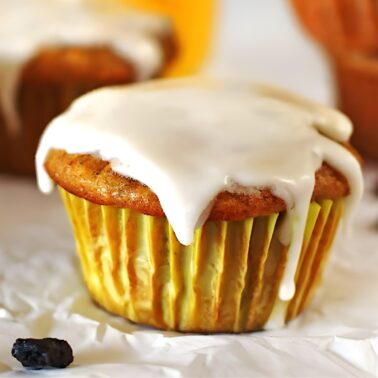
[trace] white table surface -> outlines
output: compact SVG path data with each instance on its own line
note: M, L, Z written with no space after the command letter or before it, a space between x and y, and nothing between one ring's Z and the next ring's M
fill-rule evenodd
M271 376L322 377L361 376L372 377L378 375L378 200L373 194L373 188L378 184L378 165L365 165L366 193L357 211L349 236L339 235L326 272L323 284L310 308L283 330L241 335L183 335L158 331L140 327L106 313L92 303L83 285L69 225L57 194L47 197L40 194L32 181L4 177L0 177L0 375L16 377L35 376L126 377L141 376L204 377ZM276 83L325 103L331 103L333 98L327 66L318 51L297 30L284 0L224 0L219 17L218 40L206 72ZM18 337L50 337L66 338L73 347L75 355L74 365L63 371L25 372L10 354L12 343Z

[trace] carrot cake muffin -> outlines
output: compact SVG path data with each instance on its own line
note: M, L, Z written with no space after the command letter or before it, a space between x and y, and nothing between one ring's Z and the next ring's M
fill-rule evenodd
M129 83L146 80L161 75L171 60L175 52L174 37L170 21L163 17L151 14L137 12L123 7L116 2L95 0L56 0L52 1L40 0L1 0L0 5L0 146L1 154L0 171L31 175L34 171L34 157L40 135L49 121L66 109L75 98L89 91L104 86Z
M378 1L372 0L291 0L302 23L311 34L325 49L329 57L335 76L338 93L338 102L340 107L351 119L356 127L352 140L362 153L371 158L378 159L378 109L377 105L378 91Z
M108 310L133 321L165 329L195 332L243 332L281 325L293 318L306 306L321 276L340 218L354 207L363 192L360 165L347 143L352 131L351 122L341 113L271 87L210 79L187 78L97 90L75 101L72 107L48 126L41 140L36 158L39 187L44 192L51 191L55 182L59 187L73 226L86 284L95 301Z

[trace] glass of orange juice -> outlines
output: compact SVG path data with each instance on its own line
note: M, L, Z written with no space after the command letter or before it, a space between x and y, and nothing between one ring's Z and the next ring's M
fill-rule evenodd
M141 10L153 12L168 16L172 19L177 38L179 49L178 57L168 70L165 76L174 76L187 75L196 72L203 62L210 48L210 43L213 26L215 0L122 0L126 5L134 7Z

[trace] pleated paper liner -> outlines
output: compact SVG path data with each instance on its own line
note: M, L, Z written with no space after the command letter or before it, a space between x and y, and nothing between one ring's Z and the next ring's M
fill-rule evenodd
M73 226L85 281L94 300L109 311L136 322L164 329L192 332L241 332L263 329L270 318L280 307L282 320L288 321L301 312L308 302L320 278L343 208L343 200L313 202L310 206L302 251L296 275L296 294L290 302L278 305L278 288L286 265L288 248L283 246L278 240L279 226L283 216L278 214L239 221L210 221L196 231L194 241L190 246L183 246L178 242L172 229L165 218L151 217L131 210L97 205L68 193L60 189Z

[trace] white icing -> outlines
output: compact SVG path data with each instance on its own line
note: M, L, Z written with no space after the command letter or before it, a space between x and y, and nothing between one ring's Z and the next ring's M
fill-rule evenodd
M351 207L360 199L362 192L362 180L360 167L354 156L337 142L347 142L352 131L351 123L345 116L338 112L271 88L257 85L251 86L235 82L198 79L182 79L180 80L158 81L147 84L98 90L77 100L67 112L54 120L45 131L36 156L37 174L40 189L44 192L52 191L53 184L44 169L45 157L51 148L63 149L70 153L92 153L110 162L114 171L140 181L152 189L159 198L162 207L180 242L187 245L192 242L195 229L203 224L210 209L214 198L219 192L227 190L239 192L245 188L251 188L246 191L267 187L286 202L288 208L281 239L283 243L290 244L289 257L279 293L281 300L289 300L295 294L294 277L300 252L307 213L314 187L315 173L324 160L343 173L348 180L352 192L347 201Z
M117 53L133 62L137 71L138 79L143 80L154 76L161 69L163 55L161 46L152 35L163 35L170 27L168 20L164 18L136 12L125 8L109 0L105 2L100 0L0 0L0 99L10 132L14 134L20 130L20 124L16 110L15 102L17 89L17 84L22 67L28 60L45 47L68 46L94 46L103 45L110 46Z

